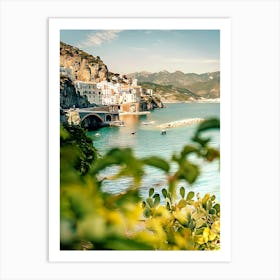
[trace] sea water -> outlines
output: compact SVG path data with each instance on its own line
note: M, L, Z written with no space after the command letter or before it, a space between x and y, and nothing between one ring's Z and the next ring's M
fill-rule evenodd
M161 135L161 129L156 126L169 122L192 118L205 118L220 117L220 103L176 103L174 104L166 104L166 108L153 110L150 114L142 116L132 115L120 116L125 123L126 127L105 127L95 132L89 132L89 136L93 139L93 144L98 150L101 155L113 147L131 147L137 157L142 158L153 155L159 156L165 159L170 160L173 154L178 154L186 144L192 144L191 139L195 131L198 124L187 126L168 129L166 135ZM210 163L193 158L199 165L201 170L201 174L196 182L192 186L183 181L178 185L186 187L187 191L191 190L202 195L209 192L216 195L218 200L220 196L220 187L219 162L217 161ZM166 178L163 172L155 168L147 167L145 173L141 187L141 195L146 198L149 187L153 187L159 192L163 187L167 187L167 183ZM104 180L104 190L111 193L117 193L123 191L131 184L131 178L121 178L117 180ZM213 130L204 134L210 136L211 140L210 144L214 147L219 148L220 144L220 135L218 130ZM100 176L107 177L118 171L114 167L106 169ZM175 164L171 166L176 169Z

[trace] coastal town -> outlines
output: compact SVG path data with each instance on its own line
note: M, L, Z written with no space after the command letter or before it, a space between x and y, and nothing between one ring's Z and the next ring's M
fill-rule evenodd
M112 81L104 80L100 82L87 82L74 79L70 69L64 67L60 67L60 75L68 78L72 80L76 91L77 95L84 98L83 108L87 104L89 108L96 105L99 106L107 106L118 105L120 110L126 112L133 112L140 111L140 107L136 105L141 102L141 98L149 96L149 98L153 96L153 89L144 89L137 84L137 79L129 79L122 75L114 76L112 77ZM66 97L65 91L63 96ZM132 106L128 106L129 103ZM120 79L122 82L121 84Z
M185 74L179 71L172 73L165 71L154 73L142 72L126 74L121 74L109 71L108 67L99 56L94 56L76 47L60 42L60 117L61 121L80 125L89 130L95 130L105 126L124 126L122 115L148 115L153 109L164 108L169 103L219 103L219 72L199 74ZM191 119L162 124L166 128L190 125L202 121L201 119L191 118ZM184 86L187 80L192 91ZM176 80L178 84L165 84Z
M81 113L89 112L84 117L84 127L95 129L98 128L102 125L120 125L119 118L120 114L140 114L138 115L148 114L151 109L158 108L163 108L164 106L159 97L153 94L153 89L144 89L139 85L137 83L137 79L130 79L123 75L118 74L111 77L111 81L105 78L101 81L97 82L76 80L74 76L71 68L60 67L60 77L63 81L63 85L60 92L60 105L61 111L67 119L68 123L78 124L82 122ZM98 122L98 117L101 117L102 122ZM102 119L102 114L105 115Z

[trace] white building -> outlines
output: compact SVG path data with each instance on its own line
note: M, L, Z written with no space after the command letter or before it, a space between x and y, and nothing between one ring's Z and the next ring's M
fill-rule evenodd
M143 92L144 94L152 96L153 94L153 89L145 89Z
M74 82L75 88L77 93L81 96L87 97L88 100L90 104L93 104L102 105L102 91L97 88L96 84L91 82L76 81Z
M140 101L140 98L142 90L141 86L137 86L137 81L134 81L134 85L126 84L115 83L106 81L102 81L98 83L78 81L75 81L74 83L77 93L81 96L86 96L88 100L91 104L103 105L107 106L108 105L117 105L129 103L134 103Z

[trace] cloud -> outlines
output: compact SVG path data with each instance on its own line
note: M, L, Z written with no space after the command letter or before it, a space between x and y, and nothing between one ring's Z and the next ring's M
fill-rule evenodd
M84 47L99 46L106 42L109 42L114 40L118 38L118 33L122 32L120 31L122 30L101 30L103 31L98 31L90 34L88 35L85 41L79 43L79 47Z

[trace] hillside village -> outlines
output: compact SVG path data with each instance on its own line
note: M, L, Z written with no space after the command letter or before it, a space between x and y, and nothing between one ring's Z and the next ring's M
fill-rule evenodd
M100 82L87 82L79 80L75 80L70 70L72 70L60 66L60 76L66 78L70 79L73 83L74 88L77 95L81 100L77 106L82 107L104 106L119 105L119 109L122 111L127 111L128 103L135 106L129 106L130 109L135 108L140 108L139 104L134 104L140 102L153 96L153 89L144 89L137 84L137 79L127 79L120 75L119 77L125 82L119 82L116 76L112 77L112 81L104 80ZM63 90L61 103L62 107L67 108L71 102L68 102L70 96L67 96Z
M164 107L159 98L153 94L153 90L144 88L137 84L137 79L128 78L124 75L117 74L109 72L107 67L99 57L96 58L76 48L61 42L60 57L60 108L65 109L73 107L85 108L86 107L101 107L106 110L113 107L120 112L138 112Z

